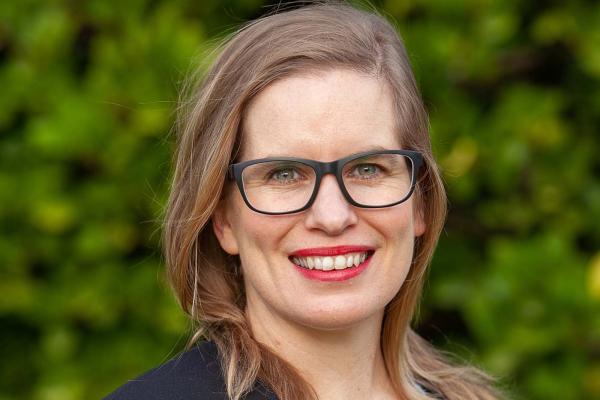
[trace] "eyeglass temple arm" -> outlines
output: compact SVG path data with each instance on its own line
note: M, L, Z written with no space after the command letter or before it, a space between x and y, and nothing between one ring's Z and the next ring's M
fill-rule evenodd
M227 173L226 174L226 178L229 180L235 180L234 168L233 164L230 164L228 167Z

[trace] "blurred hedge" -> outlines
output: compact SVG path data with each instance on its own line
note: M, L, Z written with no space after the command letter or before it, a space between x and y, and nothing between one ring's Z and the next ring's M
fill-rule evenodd
M213 46L217 36L266 11L261 1L193 1L139 0L74 2L0 1L0 291L0 399L64 400L101 397L119 384L175 354L184 344L190 329L165 285L160 250L160 215L167 194L173 138L171 132L178 89L193 60ZM517 398L566 400L600 398L600 156L600 3L577 1L560 2L465 0L409 0L374 2L397 23L408 47L430 113L434 146L444 172L451 201L450 216L433 264L417 329L430 340L500 375Z

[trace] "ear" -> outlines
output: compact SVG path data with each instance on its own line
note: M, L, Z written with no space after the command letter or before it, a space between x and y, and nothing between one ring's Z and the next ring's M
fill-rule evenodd
M212 223L213 231L224 251L231 255L235 255L239 254L239 249L236 237L235 237L230 219L230 214L224 200L222 200L216 209L211 219Z
M425 233L426 229L426 225L423 214L423 207L418 203L413 210L413 218L414 236L417 237L421 236Z

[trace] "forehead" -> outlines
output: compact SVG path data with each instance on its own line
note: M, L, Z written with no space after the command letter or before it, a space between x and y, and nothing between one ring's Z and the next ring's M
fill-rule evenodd
M239 160L244 160L275 156L292 156L317 159L324 161L340 158L346 155L374 148L400 148L400 142L394 110L393 97L390 89L383 79L349 70L335 69L311 74L293 75L277 81L270 85L251 101L244 115L242 130L242 149Z

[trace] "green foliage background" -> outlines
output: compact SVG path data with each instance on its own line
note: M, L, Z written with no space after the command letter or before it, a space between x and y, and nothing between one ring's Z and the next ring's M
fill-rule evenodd
M219 35L266 11L261 1L120 0L58 1L0 1L0 327L0 399L64 400L98 398L135 375L167 359L184 346L190 328L165 285L160 249L160 214L166 198L173 141L171 134L177 91L193 60L213 48ZM417 329L430 340L499 375L517 399L600 399L600 136L600 3L591 1L406 0L374 2L397 23L407 45L430 113L435 151L444 172L450 198L450 216L433 264Z

